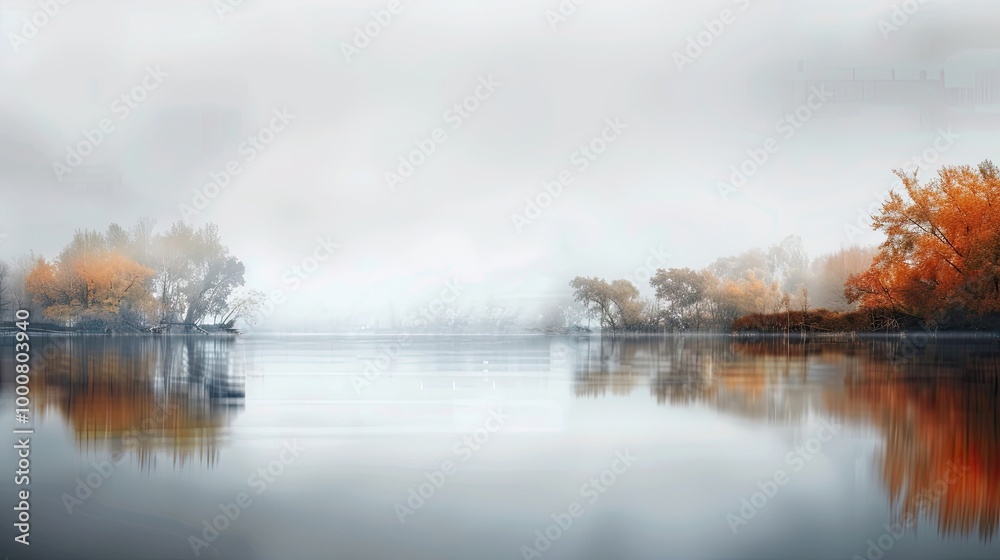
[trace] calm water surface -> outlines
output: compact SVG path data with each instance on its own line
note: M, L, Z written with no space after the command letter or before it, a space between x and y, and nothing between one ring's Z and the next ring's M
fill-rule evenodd
M30 548L13 544L15 439L9 431L0 462L3 469L4 553L13 558L80 559L594 559L1000 558L1000 413L998 407L1000 344L984 340L909 341L808 344L687 336L611 340L607 337L283 336L251 335L233 339L201 337L82 337L33 339ZM0 417L14 429L13 339L0 337Z

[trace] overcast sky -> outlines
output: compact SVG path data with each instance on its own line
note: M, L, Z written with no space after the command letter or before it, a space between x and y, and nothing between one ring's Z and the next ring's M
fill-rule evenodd
M999 5L994 1L910 0L907 14L891 0L716 0L712 1L568 0L418 0L382 1L245 0L230 11L228 0L73 0L49 18L35 14L45 2L0 0L0 259L32 250L51 258L78 228L99 228L151 216L165 229L233 161L241 171L204 209L186 217L194 225L215 221L233 252L247 264L248 285L289 292L286 315L341 311L420 301L455 277L476 293L508 297L566 293L575 274L636 279L644 265L702 267L716 258L799 234L812 257L855 242L877 243L877 235L845 233L894 181L890 170L936 146L931 167L996 158L1000 80L987 89L982 76L1000 77ZM847 76L882 97L859 100L810 98L806 82ZM319 239L335 239L340 249L296 289L282 279L286 272L314 252ZM737 192L718 186L770 137L777 148ZM512 219L565 169L573 181L530 223ZM391 188L387 177L423 138L436 146L409 178ZM979 79L980 97L962 106L928 99L920 88L975 88ZM105 120L113 127L76 168L69 166L67 153ZM256 155L244 142L270 124L280 127ZM603 135L599 154L583 168L578 150ZM812 115L792 129L779 120L795 110ZM459 122L451 107L464 101L472 108ZM126 109L122 95L143 97ZM899 91L886 92L894 70ZM24 17L43 23L34 34ZM688 50L700 34L705 47ZM282 109L295 118L272 119ZM359 37L367 25L375 37Z

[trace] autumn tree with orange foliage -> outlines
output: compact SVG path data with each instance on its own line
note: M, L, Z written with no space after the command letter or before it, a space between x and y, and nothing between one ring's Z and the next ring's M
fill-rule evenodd
M119 251L106 248L89 232L78 232L72 245L51 262L40 257L26 277L26 288L43 307L47 316L58 321L73 323L92 321L105 322L115 319L144 321L148 313L156 308L148 289L154 271L130 259Z
M873 220L873 226L887 235L870 268L861 274L849 277L844 293L851 302L857 302L865 309L887 309L895 313L918 318L941 327L962 327L996 325L1000 316L1000 169L988 160L977 166L954 166L942 168L932 180L921 184L915 173L911 175L896 171L903 184L903 193L893 192Z
M244 283L244 265L229 253L213 223L197 228L182 224L174 224L169 231L159 235L153 233L154 222L144 218L128 231L114 223L104 232L89 230L77 231L70 243L51 262L42 258L32 259L24 280L25 291L49 319L85 330L161 330L175 325L192 330L209 318L221 319L220 328L232 329L238 319L249 320L263 299L258 292L239 290Z

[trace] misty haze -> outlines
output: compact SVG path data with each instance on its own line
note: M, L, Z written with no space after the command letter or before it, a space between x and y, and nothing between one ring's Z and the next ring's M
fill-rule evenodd
M2 457L3 556L12 559L712 559L979 559L1000 553L1000 367L1000 5L984 0L767 1L447 0L0 0L0 416L10 428Z

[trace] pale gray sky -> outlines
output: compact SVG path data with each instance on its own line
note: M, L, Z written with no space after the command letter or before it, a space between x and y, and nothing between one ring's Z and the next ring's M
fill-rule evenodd
M672 255L665 266L702 266L717 258L800 234L812 256L852 243L845 229L892 184L891 170L937 144L933 166L994 158L1000 124L1000 5L993 1L903 0L716 0L712 1L568 0L404 0L384 27L371 14L388 8L388 0L341 1L249 0L220 16L218 8L229 0L73 0L49 18L36 15L46 1L0 1L0 259L31 250L52 257L77 228L100 228L151 215L165 228L228 161L238 162L242 171L191 222L215 221L234 253L246 262L250 286L291 291L283 316L381 307L391 300L401 307L439 291L447 277L460 277L477 295L520 296L565 292L574 274L632 278L659 248ZM792 129L778 121L806 102L809 81L854 80L842 98L814 102L813 116ZM511 218L566 169L574 179L548 207L519 233ZM772 136L778 148L738 192L722 197L718 185ZM330 235L341 248L295 291L282 277ZM53 165L106 118L114 128L60 183ZM393 193L385 177L438 127L446 137ZM243 142L283 108L295 116L251 161ZM615 138L583 171L576 150L602 135ZM114 103L158 67L161 71L131 109ZM457 129L451 108L477 92L482 97ZM706 46L679 69L677 58L701 32ZM378 30L367 45L355 41L356 27ZM608 118L628 126L618 134L605 131ZM552 28L561 4L576 10ZM32 35L23 18L44 22ZM854 241L876 243L877 236L862 233ZM355 46L348 62L343 43Z

